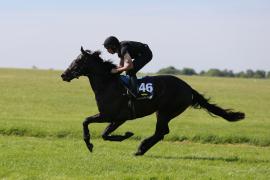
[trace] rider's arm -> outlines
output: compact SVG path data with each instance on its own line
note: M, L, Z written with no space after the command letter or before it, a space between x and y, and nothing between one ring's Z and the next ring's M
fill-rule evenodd
M123 66L116 69L117 72L121 72L129 70L133 68L133 64L132 59L129 54L130 53L126 53L124 56L123 61Z
M119 65L119 67L123 67L124 65L124 59L125 58L121 57Z

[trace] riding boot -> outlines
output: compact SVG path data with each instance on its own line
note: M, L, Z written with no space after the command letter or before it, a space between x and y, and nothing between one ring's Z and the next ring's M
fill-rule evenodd
M130 77L131 89L132 92L135 97L135 100L137 98L138 94L137 82L137 78L136 75L134 75Z

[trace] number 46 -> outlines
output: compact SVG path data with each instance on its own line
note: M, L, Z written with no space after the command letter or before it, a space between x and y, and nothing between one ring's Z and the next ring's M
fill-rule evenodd
M152 83L146 83L148 84L142 83L141 84L139 88L139 91L145 92L146 91L151 93L153 90L153 88Z

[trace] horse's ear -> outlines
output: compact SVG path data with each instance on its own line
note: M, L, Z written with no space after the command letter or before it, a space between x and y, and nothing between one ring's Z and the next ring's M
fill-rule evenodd
M83 55L87 54L87 53L83 48L81 45L81 52Z

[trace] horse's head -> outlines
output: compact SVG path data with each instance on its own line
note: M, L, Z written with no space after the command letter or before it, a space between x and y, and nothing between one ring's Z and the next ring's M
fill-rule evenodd
M75 78L79 78L81 76L100 75L108 75L110 74L110 70L116 66L109 61L103 61L100 56L100 51L96 51L92 52L89 50L84 50L82 46L81 48L81 53L70 65L63 73L61 76L63 80L69 82Z

